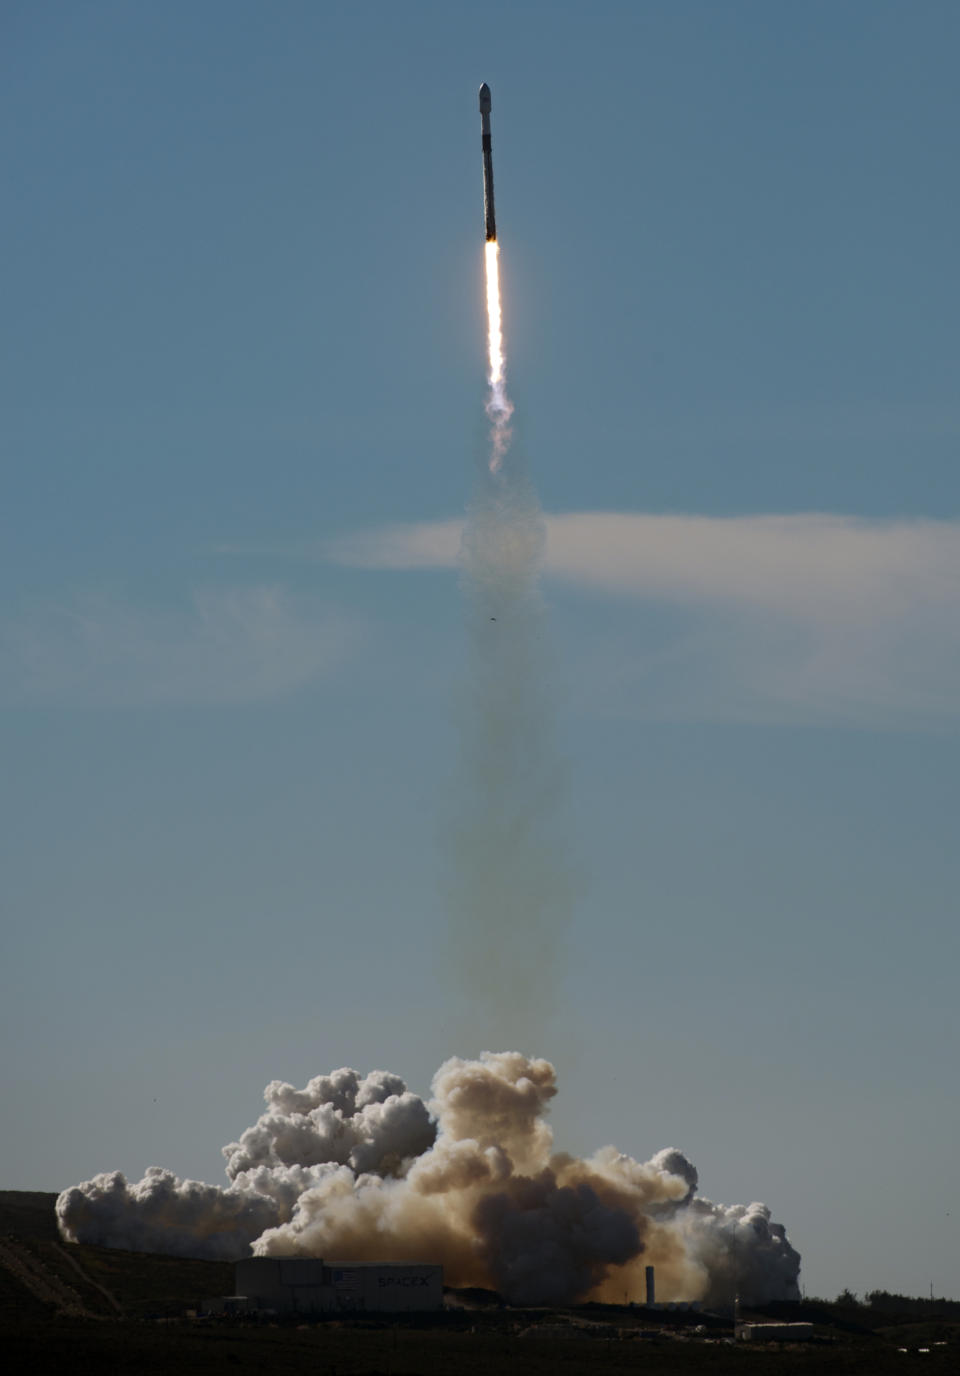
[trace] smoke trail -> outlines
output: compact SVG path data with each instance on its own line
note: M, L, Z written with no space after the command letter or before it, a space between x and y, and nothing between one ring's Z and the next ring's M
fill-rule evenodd
M132 1185L119 1172L104 1174L61 1193L56 1205L61 1234L68 1241L223 1259L249 1254L324 1257L333 1261L418 1261L443 1264L447 1284L493 1287L514 1304L540 1304L643 1297L643 1267L656 1265L658 1294L665 1300L729 1301L738 1290L746 1301L798 1297L799 1256L763 1204L725 1208L696 1197L697 1170L678 1150L662 1151L644 1164L609 1147L584 1160L556 1152L545 1114L557 1090L553 1065L512 1052L446 1061L434 1077L430 1109L395 1076L376 1072L363 1078L349 1069L314 1078L303 1091L277 1081L266 1087L266 1113L223 1151L231 1184L224 1190L154 1168Z
M452 815L446 828L452 879L448 889L452 938L464 985L483 1018L475 1043L506 1035L523 1045L540 1040L551 1003L557 947L570 913L572 881L557 831L557 807L563 793L562 770L554 738L539 578L545 550L546 529L537 496L517 453L510 450L513 407L507 392L497 242L489 241L485 254L489 368L486 410L491 424L488 461L480 467L462 538L461 567L470 644L469 676L461 713L461 755Z

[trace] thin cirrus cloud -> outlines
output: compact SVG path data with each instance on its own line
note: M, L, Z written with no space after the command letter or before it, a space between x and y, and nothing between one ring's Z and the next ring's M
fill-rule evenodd
M870 520L822 513L720 517L634 513L583 512L547 516L546 576L606 598L665 610L654 638L638 607L612 631L591 633L573 673L573 688L600 709L666 717L857 722L866 725L949 725L960 715L960 522L930 520ZM380 528L333 539L321 546L321 557L341 565L382 570L446 569L458 565L461 522L441 521Z
M178 609L145 608L115 596L87 593L58 604L38 606L0 629L0 666L7 699L130 706L189 703L252 703L286 695L335 670L356 647L361 628L334 610L299 599L278 587L200 588Z

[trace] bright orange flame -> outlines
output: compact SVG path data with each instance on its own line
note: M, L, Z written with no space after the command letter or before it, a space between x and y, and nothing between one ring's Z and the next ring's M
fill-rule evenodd
M490 377L490 385L495 388L502 384L504 377L504 365L498 258L499 254L499 246L495 240L485 242L487 312L488 316L488 350Z

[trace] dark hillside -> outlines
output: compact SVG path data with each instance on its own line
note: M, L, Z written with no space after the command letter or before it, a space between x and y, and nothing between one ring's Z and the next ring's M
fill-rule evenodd
M6 1239L4 1254L0 1261L0 1313L6 1317L53 1314L68 1304L94 1316L115 1318L178 1315L207 1297L233 1293L233 1268L230 1264L63 1243L59 1238L55 1216L56 1193L0 1191L0 1239Z
M9 1318L14 1310L25 1313L39 1301L45 1312L104 1318L160 1318L176 1316L197 1307L203 1299L232 1293L234 1284L233 1268L230 1264L8 1237L0 1246L0 1311Z
M58 1194L38 1191L0 1191L0 1236L14 1234L21 1238L54 1241L59 1237L54 1210Z
M127 1317L162 1317L179 1315L206 1298L234 1293L234 1266L228 1263L124 1251L108 1248L61 1244L58 1249L40 1244L47 1262L80 1290L81 1284L70 1262L80 1267L89 1283L83 1294L99 1291L100 1297L92 1296L99 1312L110 1314L109 1302L104 1304L103 1291L112 1297Z

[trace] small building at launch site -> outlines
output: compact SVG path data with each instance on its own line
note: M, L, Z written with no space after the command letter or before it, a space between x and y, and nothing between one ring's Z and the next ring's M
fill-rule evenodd
M790 1322L784 1323L762 1322L760 1323L744 1323L737 1326L736 1337L742 1341L765 1342L786 1342L809 1341L814 1338L814 1328L811 1322Z
M443 1303L443 1266L417 1263L401 1264L359 1263L328 1264L321 1259L301 1258L251 1257L237 1261L235 1269L235 1288L250 1310L272 1310L279 1314L302 1313L391 1313L440 1310Z

